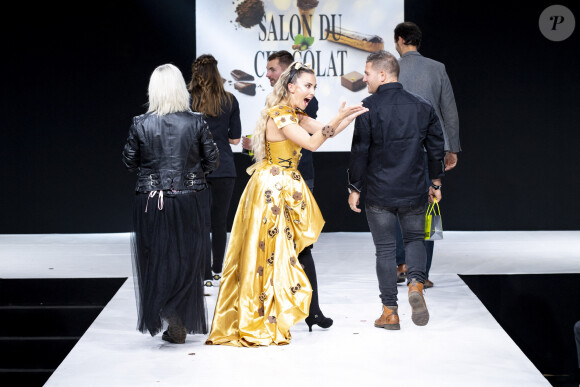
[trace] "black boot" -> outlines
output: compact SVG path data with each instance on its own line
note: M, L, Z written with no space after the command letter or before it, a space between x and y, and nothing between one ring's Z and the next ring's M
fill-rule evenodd
M333 320L321 314L317 314L313 315L311 314L305 319L305 323L308 325L310 333L312 330L312 325L317 325L322 328L328 328L333 325Z
M310 282L312 289L312 297L310 305L309 314L305 321L309 328L309 331L312 331L312 325L317 325L323 328L328 328L333 325L333 320L331 318L325 317L320 309L318 297L317 280L315 267L311 252L312 245L305 247L298 257L300 263L302 264L305 272Z
M186 328L182 325L181 321L178 317L174 316L167 319L168 323L168 329L162 333L162 340L177 344L181 344L185 343L187 333Z

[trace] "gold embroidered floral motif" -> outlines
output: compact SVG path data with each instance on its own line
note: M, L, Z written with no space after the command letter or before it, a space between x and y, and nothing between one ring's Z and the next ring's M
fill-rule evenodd
M301 210L304 210L306 207L306 203L303 201L301 204Z
M293 221L297 224L301 224L300 220L297 220L297 219Z
M264 216L262 221L264 225L265 224L267 223L267 218Z
M285 231L286 237L290 240L292 239L292 235L291 231L289 227L286 227L284 231Z
M267 261L269 265L273 265L274 261L274 253L272 253L270 257L267 260Z
M265 249L265 242L263 241L259 241L259 247L263 252Z
M281 117L280 120L280 122L284 123L286 121L285 117Z
M287 221L290 221L290 215L288 209L285 209L284 212L285 217Z
M283 187L281 183L279 182L278 181L275 185L275 188L280 191L284 188Z
M273 324L276 323L276 317L272 316L269 316L268 318L268 322Z
M277 227L274 227L268 231L268 235L272 238L276 236L277 235L279 231Z
M272 201L272 191L269 189L268 189L264 192L265 198L266 203L271 203Z
M296 262L296 258L294 257L290 257L290 262L292 266L295 266Z
M290 290L293 295L295 295L297 291L301 289L301 285L299 282L296 286L292 287L290 287Z
M279 215L281 211L279 207L275 206L274 205L271 209L272 213L276 216Z
M259 266L257 270L257 272L259 276L263 276L264 269L263 266Z
M280 115L280 112L279 111L275 111L274 114L276 116Z
M270 171L273 176L275 176L279 174L280 173L280 169L278 168L279 167L273 166Z
M267 296L265 292L262 292L259 296L260 303L261 301L262 303L266 300Z
M261 307L258 309L258 313L260 317L263 317L264 315L264 309L265 308Z
M334 128L329 126L330 125L325 125L321 131L324 137L328 138L333 136L335 132L335 130Z
M285 110L289 113L290 113L294 112L290 109L287 109Z
M297 121L295 117L293 116L291 116L290 119L291 121L296 122Z
M270 285L273 286L274 285L273 278L270 278Z
M302 193L298 191L295 191L292 197L295 199L293 200L300 201L302 198Z
M293 171L291 174L292 178L297 181L300 181L301 179L301 178L300 174Z
M293 156L296 156L297 152L298 151L293 151Z

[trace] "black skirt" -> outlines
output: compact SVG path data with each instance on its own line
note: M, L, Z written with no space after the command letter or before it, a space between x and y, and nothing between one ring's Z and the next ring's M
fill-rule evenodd
M203 223L203 206L208 205L202 200L201 193L193 191L164 192L162 197L158 191L151 193L137 193L134 204L132 242L133 269L138 315L138 330L144 333L148 332L153 336L163 329L163 321L176 316L189 333L207 333L207 315L204 297L203 276L206 261L203 255L206 248L205 233L209 233Z

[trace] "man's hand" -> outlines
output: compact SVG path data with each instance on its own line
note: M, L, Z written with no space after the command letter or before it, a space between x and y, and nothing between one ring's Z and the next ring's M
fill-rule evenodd
M242 145L243 149L248 150L252 150L252 140L246 136L243 136L242 139Z
M361 209L357 207L359 205L360 193L356 191L353 190L350 194L348 199L348 203L352 211L359 213L361 212Z
M433 203L435 199L438 203L441 201L442 197L441 189L437 189L437 190L430 186L429 189L428 199L430 203Z
M447 171L453 169L457 164L458 158L456 153L450 152L446 152L445 159L445 171Z

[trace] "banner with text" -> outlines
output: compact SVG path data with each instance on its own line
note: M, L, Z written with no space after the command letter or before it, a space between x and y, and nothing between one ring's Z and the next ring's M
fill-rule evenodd
M355 0L349 1L327 0L247 0L221 1L197 0L196 5L196 55L211 54L218 60L218 69L225 80L224 87L239 100L243 135L252 134L261 109L272 88L266 76L267 57L274 51L286 50L293 54L296 60L310 65L315 72L317 83L316 97L319 102L318 119L325 123L333 117L342 101L352 104L357 103L368 96L366 84L362 81L366 58L370 52L384 49L396 55L394 44L393 31L397 24L404 21L404 0ZM353 124L342 133L324 144L320 150L329 151L349 151L352 138ZM241 151L241 145L232 148L236 151Z

